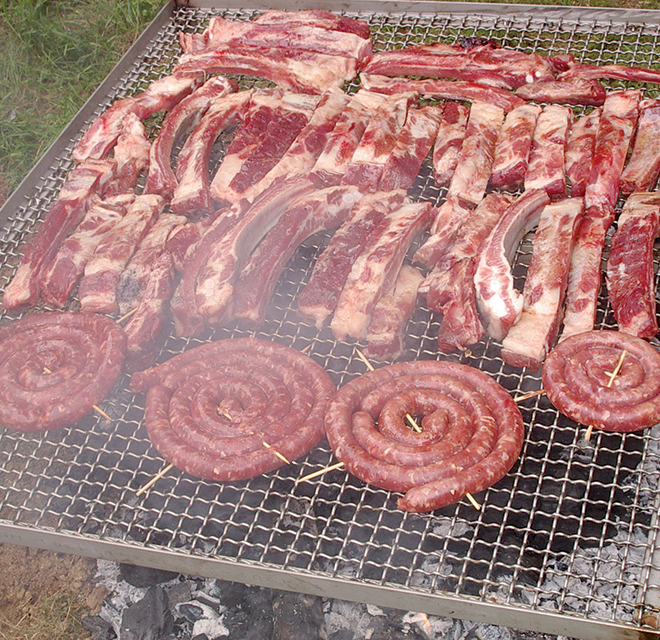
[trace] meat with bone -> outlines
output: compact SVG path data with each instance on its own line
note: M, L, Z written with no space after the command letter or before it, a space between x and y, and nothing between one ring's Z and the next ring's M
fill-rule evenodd
M575 78L579 78L588 80L595 79L612 79L632 82L653 83L660 83L660 70L648 67L643 67L631 65L608 64L602 65L582 63L572 63L568 69L559 74L558 80L567 80Z
M396 502L399 508L414 512L428 512L457 502L469 493L474 494L491 486L507 474L520 455L524 436L524 424L519 410L508 392L484 372L462 364L432 360L399 363L383 367L353 380L341 388L330 401L326 413L325 424L328 441L337 459L344 463L347 470L365 482L388 490L406 493ZM406 423L406 414L422 417L422 433L412 432Z
M250 254L265 235L276 223L288 206L297 199L313 190L313 186L306 177L298 176L275 181L252 205L232 229L215 243L209 253L206 263L198 274L196 289L196 306L207 325L214 326L224 321L231 309L233 294L233 285Z
M174 213L196 219L212 211L213 205L210 190L209 164L213 146L219 135L227 128L243 118L252 97L253 91L249 90L228 95L214 103L208 110L196 128L187 139L178 156L176 170L176 178L178 182L172 197L171 206Z
M620 331L645 339L653 338L658 331L653 263L654 243L660 232L660 195L653 193L636 192L629 196L618 219L617 228L612 238L607 266L606 280L609 300Z
M367 126L379 107L386 102L386 98L381 95L369 92L361 89L353 96L340 115L333 130L330 134L323 149L312 170L309 177L317 188L336 185L340 183Z
M303 174L308 175L322 151L342 112L349 100L349 95L338 89L334 89L325 93L321 98L309 121L305 126L279 161L261 180L246 189L243 194L244 198L251 202L261 193L266 190L275 179L279 177Z
M492 165L496 142L504 120L504 111L500 108L487 103L475 102L471 106L464 139L457 164L448 188L447 196L459 198L469 204L476 205L480 202L484 195L491 176Z
M506 116L495 147L491 179L492 186L498 189L516 189L521 185L526 175L533 138L538 116L541 111L541 107L534 105L522 105L509 112Z
M99 243L104 236L126 212L135 197L133 194L122 194L110 198L96 201L90 206L83 219L77 227L64 241L51 262L38 279L42 298L45 304L61 309L66 305L76 284L83 273L86 263L90 259Z
M600 109L595 109L588 114L582 116L573 122L569 131L565 152L565 172L570 185L572 197L579 197L584 195L591 171L595 141L598 129L601 111Z
M319 100L318 96L275 92L255 93L243 122L239 126L211 182L210 192L216 206L228 206L241 200L245 191L259 181L273 168L308 122L311 115Z
M577 77L564 80L553 80L522 85L515 90L515 95L525 100L538 102L571 105L600 106L605 102L606 90L598 80Z
M94 315L69 312L51 312L31 315L3 325L0 329L0 425L23 432L33 432L46 429L58 429L72 424L89 413L110 393L121 373L124 360L125 338L121 327L109 318Z
M653 426L660 421L660 354L653 346L641 339L619 331L609 331L600 330L586 332L569 337L552 350L545 361L542 374L543 386L549 399L559 411L579 423L614 432L630 432ZM611 380L611 373L621 364L615 379Z
M158 218L165 205L165 199L155 194L143 194L136 197L124 216L103 237L85 266L84 273L79 284L78 294L82 312L111 313L118 311L117 290L121 274L136 250L138 245Z
M25 248L21 263L5 290L2 303L3 311L36 304L39 299L39 283L43 272L51 262L65 238L82 220L90 204L98 194L102 194L105 187L114 174L115 164L113 160L95 160L91 159L73 168L62 187L54 204L46 213L36 232Z
M197 246L201 239L209 229L223 210L217 210L198 220L189 222L189 224L179 226L172 231L166 242L167 248L173 259L175 267L178 273L183 273L185 266L194 253Z
M363 133L351 160L347 166L341 184L358 186L363 193L372 192L378 188L385 164L391 155L396 141L405 123L409 105L412 99L411 94L384 101L374 113Z
M523 236L537 225L542 210L551 201L545 189L526 191L508 208L495 227L483 246L475 274L474 280L478 311L486 330L493 339L500 341L505 337L509 329L519 319L523 306L523 298L520 292L515 289L510 262Z
M172 165L172 152L178 141L197 125L212 102L237 89L237 83L221 76L211 78L169 111L151 148L149 159L149 166L145 190L146 193L156 193L170 199L178 183Z
M285 23L290 24L309 25L320 28L355 34L367 40L371 34L368 22L336 14L323 10L301 10L295 11L269 10L255 18L254 22L261 24L278 24Z
M460 155L462 146L465 139L467 123L469 115L469 107L455 102L449 102L444 104L442 119L440 123L436 139L434 143L432 159L434 171L435 182L441 187L449 184L456 168Z
M361 73L361 87L378 93L389 94L413 93L428 98L442 99L452 101L485 102L498 106L507 111L525 104L524 100L516 96L508 90L468 81L454 80L422 79L412 79L400 77L390 77L365 73Z
M417 236L427 230L434 216L433 208L429 202L404 203L387 215L387 224L385 229L373 245L365 248L353 265L339 297L330 326L336 339L344 340L348 337L359 339L365 338L374 307L379 298L392 288L405 258L406 253Z
M432 271L420 286L420 292L425 296L427 308L442 315L438 332L438 343L440 350L446 352L464 348L480 341L485 332L479 317L476 305L474 278L478 260L484 243L499 220L514 200L512 196L492 191L486 196L469 217L462 219L450 248L437 260Z
M547 205L543 210L533 240L533 252L523 289L523 308L521 316L512 326L503 340L501 355L505 362L514 366L539 370L547 354L554 345L560 329L572 247L578 222L583 209L582 198L570 198Z
M263 323L268 305L272 297L277 281L288 261L301 243L312 234L339 227L345 220L353 207L363 196L356 186L337 186L315 191L294 201L266 235L249 257L234 286L234 301L233 308L234 316L248 321L257 326Z
M243 480L277 469L285 463L275 452L291 462L309 452L324 437L323 420L328 402L336 389L329 375L309 357L287 346L253 338L238 338L207 343L189 350L151 369L132 375L131 390L137 392L146 391L145 422L149 437L163 457L193 476L219 481Z
M124 120L129 114L135 114L141 121L157 112L169 110L200 85L200 74L192 74L188 76L179 75L175 73L158 79L153 82L142 92L134 96L117 100L105 111L94 120L73 149L72 156L74 161L79 163L89 158L99 159L105 157L116 143L118 137L121 133Z
M351 212L349 217L334 234L316 262L309 280L298 296L298 310L302 316L314 322L319 330L335 308L340 294L355 261L365 247L370 246L379 238L385 227L388 213L403 203L406 194L404 189L390 192L378 192L364 196Z
M538 116L529 158L527 172L524 178L524 186L525 190L545 189L551 197L560 197L566 194L565 153L568 135L573 118L573 112L570 107L555 105L547 105Z
M419 46L411 46L401 49L384 51L374 54L369 62L363 66L363 73L391 76L416 76L470 81L511 90L528 83L555 79L554 71L548 60L536 54L529 54L511 49L495 48L490 44L484 44L468 49L439 43Z
M394 146L385 163L378 187L379 191L389 191L399 189L409 189L414 183L423 163L430 151L437 136L438 129L442 114L441 108L433 106L425 106L420 108L409 108L405 124L396 140Z
M366 335L367 348L365 352L367 357L379 360L395 360L403 354L404 348L406 326L415 309L419 286L424 278L423 274L413 266L403 264L392 289L378 300L374 308L371 320Z
M119 136L113 152L113 157L116 163L115 174L104 190L104 197L127 193L135 189L140 175L148 166L151 143L147 137L145 128L141 120L134 114L129 114L124 120L122 127L122 132Z
M636 191L649 191L654 188L660 174L660 148L657 142L660 135L660 100L644 100L640 105L640 113L633 145L630 157L621 177L621 190L624 195L628 195Z
M585 212L580 223L572 256L566 298L564 324L560 340L574 334L592 330L595 322L598 296L601 284L601 259L607 232L615 217L615 207L619 194L620 181L626 156L637 120L640 92L635 89L609 93L601 115L595 143L592 170L585 191Z

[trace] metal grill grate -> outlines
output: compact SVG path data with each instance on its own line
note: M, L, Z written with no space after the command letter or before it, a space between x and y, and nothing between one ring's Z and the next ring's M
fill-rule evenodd
M605 638L643 629L655 610L647 601L660 561L652 558L657 535L655 514L660 463L660 439L657 427L640 434L595 433L588 443L572 421L558 415L544 396L521 403L527 434L522 458L506 478L479 496L480 512L465 502L423 516L398 512L394 495L363 484L340 469L296 486L295 479L334 461L326 444L294 464L250 481L225 485L201 481L173 469L139 498L135 493L164 466L142 427L143 399L128 392L126 377L103 406L113 420L91 415L65 430L35 435L0 432L0 538L131 561L301 590L405 607L584 637ZM451 42L462 36L481 35L506 45L547 54L572 53L582 61L657 65L658 24L618 23L599 17L560 19L544 17L543 12L480 15L476 5L472 13L354 13L370 21L376 50L439 39ZM352 344L337 343L328 329L319 331L299 320L292 304L326 238L319 235L300 248L283 275L263 326L252 334L237 324L196 339L169 338L160 356L161 361L207 340L250 335L274 340L307 352L341 385L366 371ZM213 10L177 9L145 50L134 59L94 112L101 113L113 100L144 88L150 81L169 71L178 54L177 32L201 30ZM20 257L25 238L52 203L70 167L74 138L38 181L21 209L8 212L7 227L0 242L0 286L6 286ZM499 346L486 340L466 354L445 356L488 372L515 395L541 388L540 376L508 366L499 358ZM421 306L410 322L404 359L436 359L437 320ZM434 187L426 166L413 189L414 196L439 203L445 192ZM616 327L604 296L597 315L599 328ZM251 19L256 11L228 9L221 14L232 19ZM530 254L528 242L517 256L521 265ZM644 87L646 97L656 97L657 88Z

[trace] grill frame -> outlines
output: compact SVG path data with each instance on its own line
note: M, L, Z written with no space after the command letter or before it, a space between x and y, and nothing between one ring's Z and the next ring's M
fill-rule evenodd
M479 513L464 503L426 515L402 514L393 507L395 496L367 486L340 470L296 488L294 478L327 465L333 456L325 444L294 466L234 487L222 487L173 471L141 498L134 493L164 465L140 425L143 400L129 393L125 376L111 397L112 424L92 415L65 431L25 435L0 432L0 541L15 543L218 578L582 638L659 637L650 620L657 610L658 526L656 518L658 471L646 468L660 458L660 434L657 427L642 434L596 434L586 450L572 422L559 416L542 397L527 401L522 408L528 435L520 462L508 477L481 497L485 507ZM165 7L0 210L0 222L8 226L0 240L0 286L4 286L19 258L24 238L55 198L70 168L70 151L90 120L116 99L155 79L143 70L164 72L172 61L171 42L176 30L202 24L210 12L191 6L186 8ZM653 49L660 36L658 12L623 10L601 10L463 3L354 3L328 6L373 21L379 34L395 23L394 38L423 24L471 35L486 24L496 33L508 22L505 38L529 34L537 24L571 25L568 38L560 47L556 38L549 46L556 54L583 38L620 39L650 34ZM266 325L254 333L235 326L214 332L212 338L248 335L279 340L300 350L312 343L310 355L330 371L338 386L366 371L350 345L337 344L326 329L319 332L298 320L290 303L319 249L318 243L306 243L290 264L276 294ZM486 340L468 354L446 358L480 366L515 394L541 388L540 376L508 367L498 358L498 347ZM405 359L435 358L433 317L422 307L413 316ZM594 593L596 570L614 571L621 561L621 577L612 579L621 613L603 617L600 607L608 598ZM222 2L231 15L244 18L278 3L242 5ZM193 340L170 339L160 359L211 338L211 333ZM419 196L438 201L445 193L430 186L428 171L414 188ZM525 499L532 501L527 525L509 527L508 519L523 511ZM560 515L542 502L548 487L558 487ZM614 328L605 297L601 296L598 327ZM622 554L615 563L611 529L623 528ZM567 523L574 526L567 548L552 546ZM558 611L544 606L544 595L557 595ZM634 572L635 596L623 596L631 581L625 572ZM527 242L517 257L521 266L530 253ZM626 501L601 497L632 492ZM632 482L647 470L646 487ZM231 523L224 530L215 520L221 515ZM384 37L376 37L377 50L388 44ZM502 554L502 561L488 561L488 555ZM546 52L537 36L534 49ZM617 486L627 472L625 490ZM509 575L503 561L514 562ZM644 95L657 97L653 87ZM590 455L605 461L595 465ZM569 605L577 597L578 611Z

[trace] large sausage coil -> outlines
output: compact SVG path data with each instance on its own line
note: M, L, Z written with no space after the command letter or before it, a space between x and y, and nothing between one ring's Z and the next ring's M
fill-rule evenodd
M338 460L344 463L348 471L365 482L387 490L406 493L397 502L399 508L415 512L427 512L456 502L468 494L484 490L502 478L512 467L520 455L524 433L523 421L519 410L506 390L486 374L465 365L439 361L416 361L390 365L366 374L348 383L337 392L329 405L325 421L328 440ZM422 432L412 431L408 416L412 417Z

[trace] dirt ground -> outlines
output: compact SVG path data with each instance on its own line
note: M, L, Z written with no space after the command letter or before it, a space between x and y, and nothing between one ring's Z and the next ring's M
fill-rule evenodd
M106 595L104 587L97 585L94 577L96 562L91 559L0 543L0 640L84 640L90 636L81 623L82 618L99 612Z

